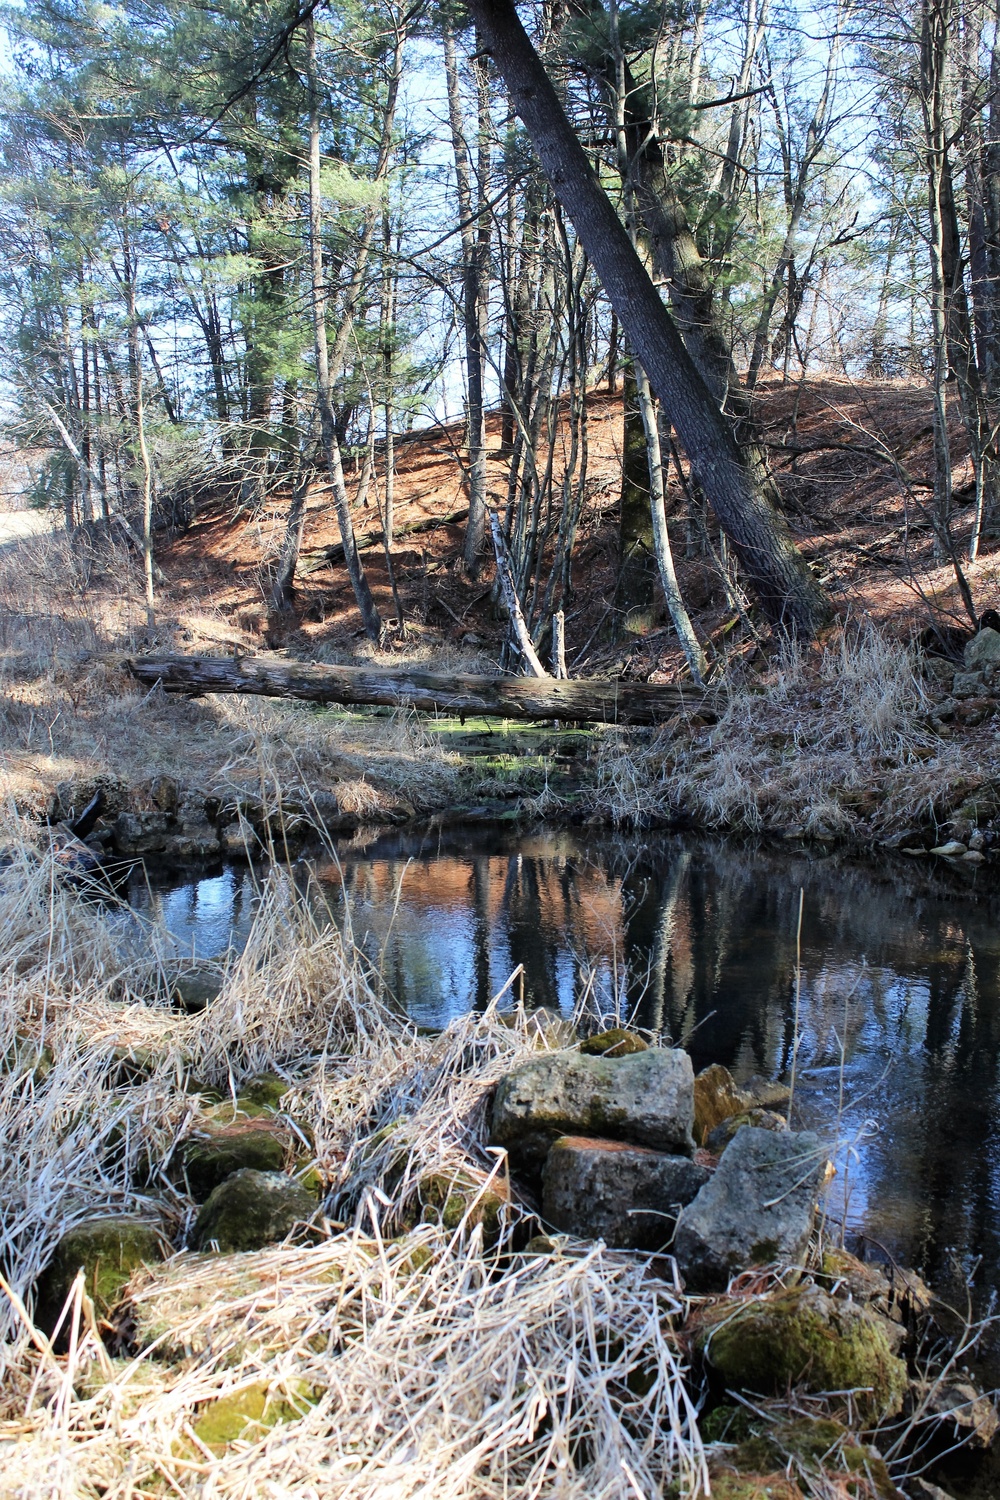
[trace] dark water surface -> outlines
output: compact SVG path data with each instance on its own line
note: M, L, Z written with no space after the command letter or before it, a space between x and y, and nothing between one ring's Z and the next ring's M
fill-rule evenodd
M381 969L394 994L421 1026L441 1026L470 1007L484 1006L521 963L526 1001L570 1011L582 1000L606 1015L625 1015L691 1051L696 1069L719 1060L739 1077L788 1075L795 1037L796 928L802 891L797 1117L838 1137L840 1176L831 1193L831 1212L846 1213L850 1234L863 1234L940 1287L955 1290L979 1263L976 1297L983 1300L1000 1276L1000 890L989 867L969 878L886 859L885 868L660 837L591 837L562 831L528 835L475 827L420 838L396 833L353 839L313 865L326 901L342 922L345 894L355 937ZM246 934L255 902L255 875L244 867L165 888L134 882L132 902L161 916L184 950L214 956Z

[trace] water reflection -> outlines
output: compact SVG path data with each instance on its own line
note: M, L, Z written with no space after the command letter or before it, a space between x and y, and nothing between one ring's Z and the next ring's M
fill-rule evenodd
M884 871L668 839L586 839L568 832L523 836L476 828L419 840L398 834L353 840L313 868L324 900L338 921L348 912L355 936L418 1024L438 1027L471 1006L483 1008L517 965L523 965L525 999L569 1012L582 1000L607 1015L617 1010L689 1048L697 1068L721 1060L740 1077L787 1073L794 1044L796 936L800 889L803 893L798 1094L801 1114L855 1143L848 1181L848 1222L941 1284L982 1255L985 1281L994 1282L1000 1262L1000 1089L1000 902L992 889L969 889L895 866ZM184 949L214 954L246 933L254 905L254 876L247 870L228 870L214 878L170 889L135 889L135 903L156 909Z

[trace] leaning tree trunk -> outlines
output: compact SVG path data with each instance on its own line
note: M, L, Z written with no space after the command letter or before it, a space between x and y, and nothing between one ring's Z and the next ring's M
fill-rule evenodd
M771 622L796 636L808 638L831 617L830 605L775 510L753 484L729 426L692 361L673 322L579 142L511 0L468 0L468 7L489 50L506 81L515 108L527 130L549 181L574 225L628 337L685 448L698 479L738 557L746 577Z

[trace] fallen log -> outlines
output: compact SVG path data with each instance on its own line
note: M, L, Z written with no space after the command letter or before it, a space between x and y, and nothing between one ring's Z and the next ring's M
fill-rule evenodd
M656 726L678 712L705 712L705 695L692 688L591 678L568 680L526 677L490 677L457 673L439 674L417 670L313 664L259 657L144 656L125 658L125 665L141 683L192 696L208 693L240 693L348 705L405 706L458 717L481 716L523 720L554 720Z
M398 542L402 538L425 533L448 526L459 524L468 518L468 506L445 515L427 517L396 527L393 541ZM300 574L310 574L328 566L337 566L344 562L344 543L338 542L324 548L303 552L300 557L298 570ZM382 545L385 531L378 529L356 536L356 546L359 551Z

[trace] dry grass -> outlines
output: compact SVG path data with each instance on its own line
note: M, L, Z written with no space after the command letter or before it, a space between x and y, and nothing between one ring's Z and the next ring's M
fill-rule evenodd
M196 821L198 800L255 798L274 827L287 809L307 811L316 792L334 793L341 811L367 822L401 821L474 799L505 799L520 790L526 816L558 820L572 804L558 775L552 785L476 776L430 721L411 712L344 714L301 703L222 697L190 702L139 689L124 670L101 660L80 661L81 648L141 648L139 579L127 552L80 558L62 533L0 550L0 792L25 811L44 816L59 784L92 785L102 776L113 789L111 804L140 808L153 775L171 775L190 796ZM706 727L679 720L655 736L595 725L591 731L592 755L575 763L586 809L595 820L640 827L679 816L700 826L871 845L913 826L935 830L962 801L962 791L1000 773L994 738L985 732L945 740L929 725L927 689L917 653L873 627L847 627L820 650L777 657L762 675L738 677L738 667L716 690L717 723ZM203 603L188 596L182 609L164 618L151 646L169 650L256 644ZM483 659L454 647L436 651L415 636L399 660L454 671L484 669ZM371 659L371 648L355 643L354 657ZM121 588L107 585L113 569L119 569Z
M438 1037L422 1037L380 1000L363 965L338 931L315 922L308 899L281 873L266 884L247 948L227 960L221 997L199 1016L173 1013L161 996L167 936L58 883L48 856L25 847L0 881L0 922L11 939L0 961L0 1226L0 1494L13 1497L144 1496L455 1497L531 1496L623 1500L677 1483L690 1496L705 1481L704 1458L671 1322L684 1311L678 1294L633 1258L594 1247L545 1257L512 1253L510 1239L524 1210L507 1205L499 1248L485 1249L473 1194L467 1216L454 1230L414 1221L415 1187L427 1171L495 1187L496 1163L484 1149L486 1099L498 1075L546 1041L520 1012L469 1016ZM225 1087L265 1068L283 1072L293 1088L284 1105L315 1148L344 1227L322 1221L309 1240L240 1256L178 1255L136 1279L132 1292L137 1346L125 1360L108 1357L80 1280L68 1307L69 1353L58 1356L30 1323L32 1285L68 1226L104 1211L153 1215L170 1237L182 1236L191 1205L165 1179L149 1190L147 1161L164 1163L191 1126L198 1100L187 1091L190 1076ZM239 1392L269 1393L274 1417L213 1447L198 1426L214 1402ZM149 1076L126 1084L118 1067L123 1048L148 1060Z
M0 1494L137 1493L236 1496L468 1497L555 1496L578 1500L656 1493L673 1481L689 1496L699 1490L704 1467L678 1361L666 1331L679 1304L666 1287L597 1248L580 1256L522 1257L499 1279L477 1240L425 1228L402 1242L386 1242L374 1222L311 1249L281 1248L255 1256L256 1287L247 1287L243 1256L178 1266L135 1289L140 1311L170 1320L171 1338L199 1352L164 1370L150 1354L104 1371L91 1335L82 1336L73 1364L43 1372L39 1395L51 1403L26 1414L6 1456ZM250 1425L242 1439L208 1447L197 1431L198 1421L216 1400L264 1387L287 1419L271 1427ZM183 1271L183 1295L168 1277Z
M872 629L847 629L810 657L790 652L777 658L764 676L722 683L714 703L718 722L692 729L678 722L649 740L615 730L602 738L593 808L624 824L651 816L683 815L702 827L873 842L911 823L942 817L974 777L996 774L995 750L989 743L971 747L942 740L927 723L929 704L918 653Z

